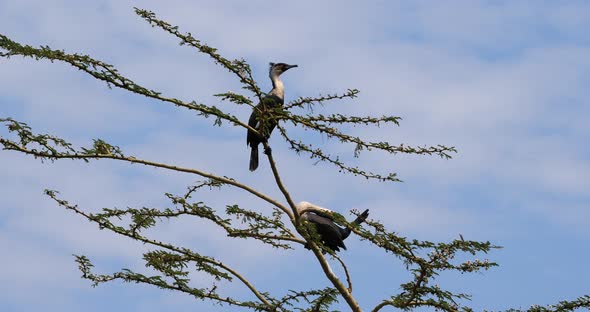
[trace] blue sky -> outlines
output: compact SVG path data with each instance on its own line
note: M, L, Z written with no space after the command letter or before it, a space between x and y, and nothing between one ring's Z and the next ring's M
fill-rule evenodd
M451 161L419 156L391 157L378 153L351 160L354 164L374 170L398 172L404 183L381 184L337 173L333 168L293 154L278 137L271 141L284 179L296 200L312 202L344 213L352 208L372 210L370 214L404 236L440 241L456 238L460 232L466 239L488 240L505 248L488 255L501 266L475 275L442 274L440 285L473 294L473 308L502 309L552 303L590 293L590 273L585 268L590 255L590 206L589 92L590 74L590 4L585 1L327 1L319 2L214 1L71 1L0 0L0 32L25 44L44 45L90 55L117 66L121 72L141 84L179 98L217 105L246 120L249 109L220 103L211 94L240 89L236 80L227 72L134 15L133 6L155 11L160 17L216 47L228 58L245 57L264 89L271 89L266 74L269 60L299 64L284 76L287 100L357 88L362 91L358 99L327 105L322 112L403 116L402 127L353 128L349 131L362 136L416 145L444 144L458 147L459 153ZM146 247L116 237L59 208L41 193L44 188L59 189L64 197L92 212L104 207L167 207L165 192L180 193L199 178L155 169L104 161L87 163L68 161L45 163L14 153L0 151L0 311L80 311L127 310L162 311L226 310L182 295L143 286L114 283L93 288L79 276L72 254L84 254L94 260L99 272L110 272L123 267L142 271L141 253ZM28 122L36 131L52 133L83 146L99 137L138 157L203 169L237 178L278 197L267 163L254 173L247 171L248 152L242 128L218 127L192 113L112 89L63 64L16 59L0 59L0 116ZM230 241L209 225L187 220L162 224L153 234L231 262L263 289L278 293L326 284L308 250L279 253L253 241ZM399 292L399 284L409 279L400 262L353 237L343 255L355 280L355 294L365 310L391 294ZM237 203L268 209L264 204L237 190L224 190L202 195L213 206ZM351 159L352 147L314 138L329 151ZM223 285L226 294L248 295L239 285ZM195 274L195 283L204 285L209 281Z

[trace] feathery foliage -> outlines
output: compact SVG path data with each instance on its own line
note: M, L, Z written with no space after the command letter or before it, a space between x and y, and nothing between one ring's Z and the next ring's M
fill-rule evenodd
M59 197L57 191L45 190L45 194L62 207L93 223L101 229L145 244L151 249L143 254L144 264L158 274L149 276L127 269L108 274L97 274L90 259L83 255L74 256L83 278L91 281L93 286L115 280L151 285L164 289L185 293L197 299L260 311L330 311L334 303L343 298L351 311L362 311L352 291L352 281L345 264L334 252L323 246L314 230L302 221L287 189L283 183L271 152L267 155L275 180L284 198L276 199L260 191L229 177L127 155L119 147L96 138L86 147L75 147L62 138L47 134L37 134L25 123L5 117L0 120L7 130L0 133L0 144L3 150L20 152L42 160L78 159L88 162L99 159L110 159L196 175L204 179L201 183L188 187L186 194L177 195L166 193L171 208L103 208L100 213L91 213ZM322 289L292 290L282 296L272 296L252 283L236 268L230 267L218 259L181 246L154 238L147 229L157 227L161 220L195 218L197 222L209 222L224 230L228 237L257 240L278 249L310 248L331 286ZM397 287L402 292L392 294L371 310L375 312L389 306L404 310L425 307L446 311L471 310L466 304L470 298L468 294L456 293L433 283L443 270L464 273L479 272L495 267L496 263L476 258L462 262L454 260L461 256L478 256L499 248L491 243L459 239L448 242L432 242L409 239L389 230L376 220L367 220L364 225L349 224L341 215L334 213L334 220L374 246L401 260L409 273L409 280ZM395 145L388 142L372 142L345 132L341 125L376 126L390 124L399 126L401 118L396 116L349 116L338 113L326 115L314 113L314 107L327 104L335 100L354 99L360 91L349 89L343 93L312 97L302 97L268 112L265 117L283 122L278 127L280 135L294 152L335 166L338 171L387 182L399 181L396 172L375 173L344 163L340 158L291 135L288 127L305 129L350 146L354 156L359 157L362 151L380 151L392 155L398 154L435 155L449 159L456 149L443 145L415 147L404 144ZM205 118L213 117L216 126L235 126L254 131L248 124L214 106L172 97L138 84L118 71L115 66L85 55L53 49L47 46L35 47L18 43L0 33L0 57L8 58L17 56L68 64L108 85L194 112ZM250 65L243 59L230 60L224 57L214 48L158 18L153 12L136 8L135 13L152 26L162 30L178 39L180 44L207 56L237 78L246 93L228 92L214 95L223 101L252 107L265 96L252 76ZM237 204L227 205L222 213L202 201L192 199L196 193L223 187L232 187L240 189L267 202L273 207L266 215ZM584 296L571 301L564 301L548 307L533 306L528 311L565 311L590 306L590 296ZM240 283L251 295L243 299L223 295L219 282ZM190 272L199 272L211 276L213 283L207 287L195 287L190 278ZM337 261L346 271L345 282L331 271L329 258Z

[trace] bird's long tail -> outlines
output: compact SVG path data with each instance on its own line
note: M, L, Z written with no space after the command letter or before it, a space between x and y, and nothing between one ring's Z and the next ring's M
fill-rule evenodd
M250 171L255 171L257 168L259 163L258 152L258 146L252 146L251 149L250 161L249 168Z
M367 209L357 217L352 223L358 225L359 225L367 219L369 214L369 210Z
M357 218L352 222L350 223L357 225L359 225L367 219L369 214L369 210L367 208L364 212L357 216ZM346 239L351 233L351 229L349 228L345 228L347 229L342 230L342 240Z

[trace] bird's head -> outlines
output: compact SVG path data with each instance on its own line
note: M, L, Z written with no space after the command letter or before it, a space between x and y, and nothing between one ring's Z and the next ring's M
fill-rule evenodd
M291 65L284 63L270 63L269 75L272 77L274 76L278 77L279 76L283 73L291 68L298 67L297 65Z

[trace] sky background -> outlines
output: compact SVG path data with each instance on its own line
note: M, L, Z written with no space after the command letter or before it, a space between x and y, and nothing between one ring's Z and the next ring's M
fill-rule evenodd
M414 145L446 144L460 151L452 160L408 155L393 157L377 152L352 159L353 147L290 130L359 166L381 172L396 171L404 183L380 183L340 174L332 167L292 153L277 135L271 142L283 179L296 201L305 200L346 214L351 208L370 209L371 216L403 236L436 241L455 239L461 233L466 239L487 240L504 247L487 256L501 265L480 275L442 274L437 283L454 291L473 294L471 305L475 310L516 308L550 304L589 293L590 221L590 122L590 93L590 3L586 1L273 1L146 1L0 0L0 33L22 43L82 53L115 65L120 72L138 83L177 98L215 105L246 120L251 109L220 103L212 94L241 88L232 75L192 49L179 46L177 40L134 15L133 5L154 11L161 18L213 46L228 58L246 58L264 90L271 88L267 75L269 61L300 65L284 75L287 100L360 88L359 99L330 103L318 112L363 115L394 115L403 117L401 127L351 128L346 130L364 137ZM170 207L163 193L180 194L199 177L110 161L44 163L16 152L0 151L0 311L163 311L227 311L225 307L194 301L191 297L146 286L114 282L94 288L81 277L71 254L84 254L94 261L98 273L109 273L124 267L146 273L141 256L146 247L106 232L63 209L41 193L46 188L59 190L63 197L91 212L106 207ZM193 113L106 86L67 65L18 58L0 59L0 118L9 117L29 123L35 131L52 133L78 145L88 146L95 137L119 146L128 155L228 175L278 197L267 162L250 174L244 129L229 126L211 127L212 122ZM200 220L165 222L151 232L158 239L175 242L220 259L236 267L262 290L278 295L290 289L303 289L328 285L310 252L301 248L281 253L257 242L226 239L221 231ZM355 294L364 310L372 308L410 278L399 260L351 236L342 255L354 278ZM239 203L267 212L270 207L243 192L226 188L198 196L220 210L227 204ZM249 294L239 285L222 285L221 292L243 298ZM208 285L206 276L194 275L195 285Z

